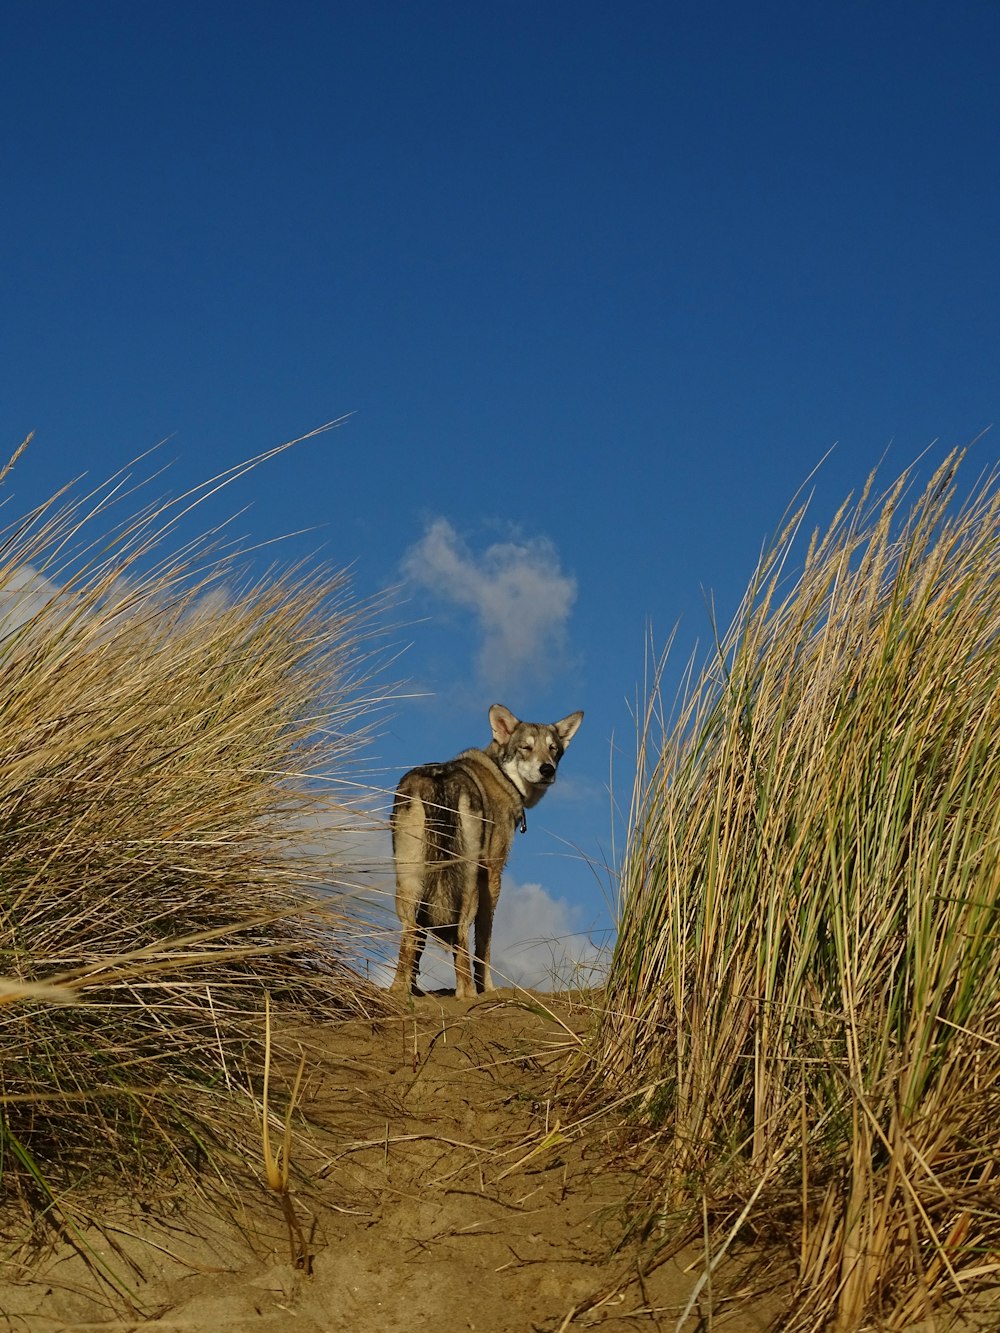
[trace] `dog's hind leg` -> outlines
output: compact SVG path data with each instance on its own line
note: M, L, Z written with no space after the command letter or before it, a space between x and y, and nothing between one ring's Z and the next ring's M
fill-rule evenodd
M456 997L460 999L474 998L476 991L473 975L469 939L471 924L459 925L456 932L457 936L454 956L456 977Z
M402 933L398 963L394 979L389 990L394 993L407 995L413 992L418 972L420 960L426 940L426 933L423 927L404 925Z
M402 929L397 969L390 990L395 993L409 995L415 986L420 960L426 938L426 922L422 919L427 870L424 848L425 813L422 800L397 801L393 822L393 835L397 888L395 905Z

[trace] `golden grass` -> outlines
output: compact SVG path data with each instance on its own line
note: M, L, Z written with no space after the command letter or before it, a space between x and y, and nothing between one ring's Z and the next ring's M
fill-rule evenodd
M282 1141L276 1156L272 1149L270 1129L271 1023L270 997L265 993L265 1041L261 1114L262 1157L265 1181L269 1189L278 1197L288 1233L292 1266L301 1269L307 1273L311 1272L311 1257L290 1194L292 1129L292 1118L298 1104L306 1058L305 1051L301 1049L297 1071L285 1113Z
M237 1113L253 1125L246 1091L264 1067L260 1013L265 987L279 1005L324 1016L379 1011L384 1002L353 970L349 923L317 894L337 871L315 851L315 829L347 816L337 783L356 754L373 701L368 692L373 609L352 602L343 575L300 569L249 579L246 559L222 528L193 540L181 536L197 504L280 448L211 480L177 500L140 504L141 486L127 471L80 499L65 492L0 534L0 968L7 979L0 1001L0 1166L9 1198L24 1197L37 1216L65 1214L67 1190L111 1188L126 1192L164 1163L192 1164L228 1135Z
M912 472L875 498L872 478L857 502L847 501L826 534L814 533L795 579L788 576L802 528L799 513L762 559L734 623L701 673L689 672L674 708L666 708L657 675L639 731L638 772L622 866L619 932L592 1061L648 1128L652 1207L661 1216L710 1211L720 1233L790 1238L800 1282L792 1328L906 1329L945 1299L968 1297L1000 1277L1000 744L1000 491L991 475L959 506L953 488L958 454L948 457L923 492L911 500Z

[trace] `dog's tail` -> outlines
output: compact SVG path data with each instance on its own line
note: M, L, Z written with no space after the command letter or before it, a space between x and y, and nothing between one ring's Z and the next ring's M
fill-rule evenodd
M457 810L448 804L437 765L428 765L408 771L400 783L395 796L391 820L394 840L406 814L414 802L419 802L423 812L423 853L428 872L440 871L461 857L462 852Z

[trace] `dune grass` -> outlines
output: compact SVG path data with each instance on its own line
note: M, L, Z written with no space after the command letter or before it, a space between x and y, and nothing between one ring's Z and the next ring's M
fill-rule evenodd
M954 453L918 494L912 469L879 496L873 481L806 545L800 512L762 558L733 624L702 671L690 670L672 707L662 697L662 663L639 725L638 771L621 869L620 926L592 1060L649 1130L648 1157L656 1211L713 1219L718 1234L789 1239L799 1278L795 1313L786 1328L907 1329L943 1300L960 1299L1000 1280L1000 597L1000 489L991 475L959 504Z
M144 502L145 489L128 471L80 498L65 491L0 534L0 976L0 1166L8 1201L25 1200L33 1217L65 1217L69 1199L108 1189L127 1194L164 1166L202 1162L215 1143L232 1146L233 1124L243 1114L250 1137L255 1133L250 1098L264 1066L263 992L284 1009L327 1016L378 1011L384 1001L353 971L349 927L317 893L336 871L316 852L317 832L345 814L335 779L346 774L373 708L368 685L373 608L353 603L343 575L300 569L250 579L247 559L223 528L192 539L182 536L200 502L278 448L171 501ZM7 1231L23 1225L23 1207L7 1214Z

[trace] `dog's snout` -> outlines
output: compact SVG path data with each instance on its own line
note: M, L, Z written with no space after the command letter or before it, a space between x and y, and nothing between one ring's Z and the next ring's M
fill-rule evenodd
M554 778L556 773L556 766L550 762L543 762L540 766L540 775L543 779L550 780Z

